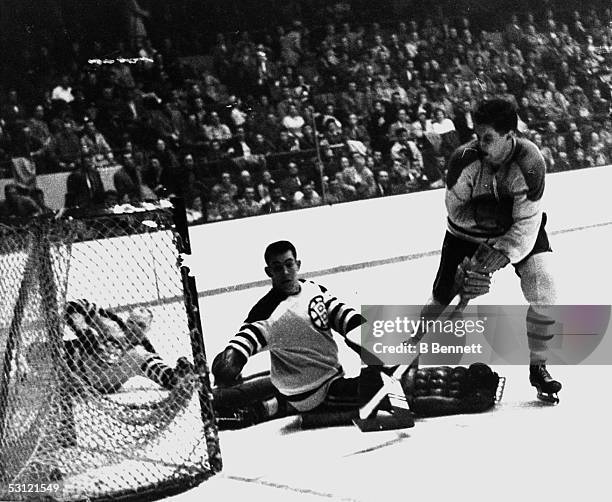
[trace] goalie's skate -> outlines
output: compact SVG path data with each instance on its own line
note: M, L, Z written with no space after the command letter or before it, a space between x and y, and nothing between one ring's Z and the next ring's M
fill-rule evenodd
M530 384L535 387L537 391L537 398L545 402L553 404L559 404L558 392L562 389L562 384L551 377L544 364L530 365Z
M248 405L241 408L232 410L228 409L216 409L216 422L219 430L238 430L258 424L264 421L264 416L263 405L257 402L256 404Z

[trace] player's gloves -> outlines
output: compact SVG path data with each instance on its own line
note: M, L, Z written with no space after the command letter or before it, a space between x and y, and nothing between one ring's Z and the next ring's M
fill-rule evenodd
M481 243L474 254L470 261L470 269L480 272L491 274L503 268L510 263L509 258L502 252L492 247L485 243Z
M479 246L471 259L466 257L458 267L455 276L454 287L455 295L459 294L463 300L470 300L489 292L492 274L496 271L504 267L510 262L506 255L494 248L482 242Z
M466 256L463 261L458 267L455 275L454 290L465 300L471 300L477 297L488 293L490 289L491 279L491 274L474 270L470 270L470 259Z

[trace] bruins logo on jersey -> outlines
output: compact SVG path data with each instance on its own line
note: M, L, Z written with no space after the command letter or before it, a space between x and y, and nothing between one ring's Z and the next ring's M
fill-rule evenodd
M326 330L329 328L329 318L326 306L322 295L318 295L310 300L308 308L308 314L312 323L317 329Z

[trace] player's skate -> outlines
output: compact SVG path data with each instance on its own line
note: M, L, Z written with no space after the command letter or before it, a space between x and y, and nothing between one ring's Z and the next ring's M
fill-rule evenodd
M530 382L537 390L537 398L543 401L555 404L559 403L558 393L562 387L561 383L553 379L547 370L544 363L530 365Z

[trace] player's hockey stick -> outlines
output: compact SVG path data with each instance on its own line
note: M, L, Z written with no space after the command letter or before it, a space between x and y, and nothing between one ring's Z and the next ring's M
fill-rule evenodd
M390 430L411 427L415 424L400 383L401 378L419 356L418 349L409 355L407 364L398 365L390 376L382 372L383 384L379 390L359 411L359 417L353 420L354 424L363 432L378 430ZM376 412L381 403L388 396L393 409L392 413L393 419L389 419L376 416ZM460 297L459 303L453 307L447 319L451 320L462 313L470 301ZM426 334L426 330L421 330L405 344L418 348L418 344ZM448 309L445 309L436 319L441 318Z
M404 417L405 427L409 427L414 424L403 391L400 384L400 380L405 371L414 363L418 356L418 350L414 350L414 354L408 356L409 362L397 367L390 377L381 372L384 384L371 400L360 409L359 416L354 422L362 431L373 430L369 422L376 421L375 413L381 402L385 397L389 396L393 409L393 413ZM486 243L481 243L470 260L466 259L459 266L458 271L464 274L469 271L473 271L483 274L488 274L490 279L492 273L504 267L510 262L506 255ZM459 295L459 303L453 307L447 319L451 320L462 313L469 303L469 299L457 293L455 293L453 300ZM421 339L425 336L426 330L421 329L407 344L416 348ZM446 309L434 319L440 319L447 309Z

